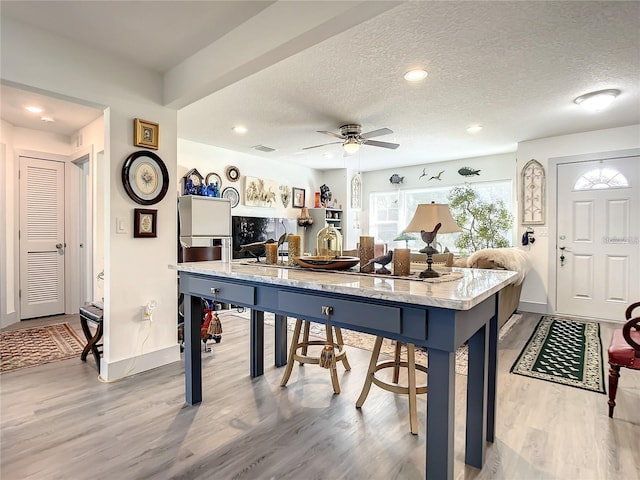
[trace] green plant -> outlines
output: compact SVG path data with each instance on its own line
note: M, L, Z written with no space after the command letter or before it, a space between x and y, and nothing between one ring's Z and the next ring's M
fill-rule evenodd
M454 218L462 231L455 242L456 247L463 253L467 254L485 248L497 248L510 246L509 236L514 220L513 216L502 201L492 202L487 202L481 199L469 183L462 186L454 187L448 195L449 203Z

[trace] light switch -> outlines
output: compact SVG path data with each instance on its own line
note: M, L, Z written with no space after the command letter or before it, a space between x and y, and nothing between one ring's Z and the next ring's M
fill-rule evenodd
M120 217L116 217L116 233L119 234L124 234L128 233L127 227L127 223L126 218Z

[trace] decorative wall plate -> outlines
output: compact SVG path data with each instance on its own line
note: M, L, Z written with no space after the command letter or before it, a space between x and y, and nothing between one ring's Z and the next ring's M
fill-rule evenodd
M226 169L225 174L228 180L232 182L237 182L240 178L240 173L238 168L234 166L228 166Z
M125 190L132 200L141 205L152 205L161 201L167 193L169 182L169 176L166 166L158 155L152 152L144 150L133 153L125 160L122 171L122 180Z
M205 181L205 185L209 185L213 183L217 182L218 187L221 187L222 183L221 177L216 173L215 172L211 172L206 175Z
M238 191L234 188L232 187L226 187L222 192L221 196L223 197L221 198L229 199L231 203L231 208L236 207L239 203L239 199L240 199Z

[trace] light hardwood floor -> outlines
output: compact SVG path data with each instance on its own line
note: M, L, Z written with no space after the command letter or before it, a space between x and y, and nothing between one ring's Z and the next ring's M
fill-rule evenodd
M265 376L251 380L248 375L248 320L223 318L224 332L222 343L212 345L212 352L203 353L204 402L195 408L185 405L182 361L111 384L98 383L95 363L72 359L1 375L1 476L3 480L41 479L294 479L418 479L424 477L425 396L418 396L419 436L409 434L408 400L373 386L361 411L355 408L371 353L354 348L348 349L352 372L339 371L342 394L333 395L328 371L313 365L295 367L287 388L278 386L284 368L273 367L273 327L266 326ZM456 376L456 406L455 479L611 479L630 480L639 478L640 398L640 373L624 370L621 377L614 420L607 417L607 396L511 374L509 370L541 315L524 314L519 323L504 337L499 350L497 440L487 448L486 465L482 471L464 465L465 376ZM602 323L602 337L605 356L613 325ZM79 328L78 316L61 319ZM24 322L17 329L36 324Z

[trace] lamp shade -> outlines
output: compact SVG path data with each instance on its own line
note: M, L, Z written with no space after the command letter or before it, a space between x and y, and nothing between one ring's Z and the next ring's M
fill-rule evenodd
M441 204L432 203L428 204L419 204L410 222L404 230L404 232L409 232L432 231L438 223L442 224L438 232L439 234L460 232L461 230L453 218L448 204Z

